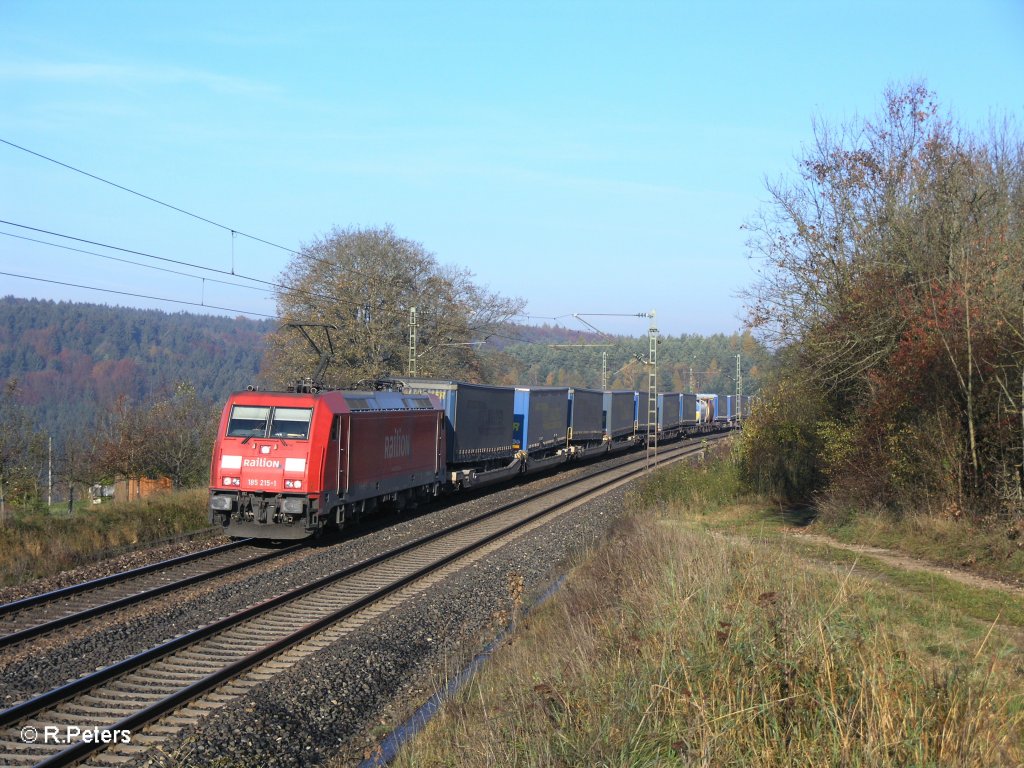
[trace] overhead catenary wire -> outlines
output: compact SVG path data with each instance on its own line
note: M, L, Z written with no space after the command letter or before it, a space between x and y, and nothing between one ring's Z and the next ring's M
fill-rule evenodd
M149 201L229 232L232 236L239 235L260 243L297 255L299 252L287 247L225 225L122 185L25 147L0 137L0 142L14 148L72 171L93 179Z
M291 293L311 298L326 300L336 304L346 304L357 309L362 308L362 303L342 300L335 296L310 291L255 277L238 272L225 270L172 258L160 256L146 252L105 243L45 229L0 219L0 223L11 226L60 238L130 254L222 275L247 280L274 288L287 293ZM339 266L327 260L304 254L299 255L317 262L328 264L335 267ZM38 240L33 241L59 248L68 248L61 245ZM365 274L346 266L346 271L358 275ZM128 261L139 266L148 267L149 265ZM89 251L80 251L86 253L94 253ZM21 239L32 240L30 237ZM15 237L9 233L0 232Z
M95 256L109 260L134 265L140 267L191 278L270 294L274 293L273 289L212 278L148 264L110 255L59 244L6 232L0 232L0 235L64 250Z
M277 315L273 315L234 308L217 306L208 304L161 297L79 284L1 271L0 275L82 289L108 293L144 299L225 311L271 319L280 319Z
M360 309L363 304L356 302L344 302L336 297L307 291L237 273L231 273L218 269L180 260L155 255L28 226L0 219L0 224L4 224L109 249L228 276L248 280L270 286L284 292L328 300L336 304L346 304ZM200 280L205 282L209 282L272 294L276 293L272 289L196 275L83 249L0 231L1 235L64 250L81 253L132 265ZM259 317L278 318L278 316L225 307L218 307L208 304L156 297L124 291L105 289L22 275L11 275L25 279L123 295L254 315ZM524 343L533 343L528 340L492 332L487 335Z
M549 320L556 321L573 316L570 314L565 314L558 316L542 316L526 314L519 314L511 316L515 318L538 320Z
M159 256L141 251L108 244L40 228L0 219L0 224L12 226L73 241L165 262L227 276L251 281L275 288L287 292L294 293L312 298L324 299L337 303L341 303L337 297L321 294L287 286L283 284L246 275L193 263L182 260ZM360 306L355 303L349 302L352 307ZM65 247L54 244L50 244L56 247Z
M306 259L331 266L336 266L333 262L316 256L308 250L299 251L250 234L150 196L123 185L104 178L0 137L1 143L113 187L151 202L229 232L231 236L231 271L215 270L225 274L242 277L252 280L258 279L235 273L235 237L240 235L256 242L262 243ZM347 271L366 278L367 274L352 267L346 267Z
M123 248L8 221L0 221L9 225L104 248L163 261L258 283L290 293L326 300L338 304L346 304L358 308L362 305L352 302L341 301L335 296L330 296L300 289L239 273L235 268L235 237L240 235L256 242L271 246L310 261L336 267L338 263L316 256L309 247L301 251L278 244L213 220L82 169L1 137L0 143L122 191L226 231L231 234L231 269L228 271L159 256L136 250ZM367 274L351 266L346 266L345 271L350 274L366 278ZM127 260L123 261L145 267L151 266ZM67 247L50 243L54 247ZM202 276L192 275L202 280ZM132 295L126 291L123 295Z
M0 224L12 226L36 232L112 250L193 268L248 280L283 289L285 286L269 281L229 271L187 262L182 260L159 256L145 252L104 243L14 222L0 219Z
M241 274L235 271L235 237L240 235L256 242L262 243L311 261L333 267L339 266L334 262L317 256L308 248L301 251L284 246L218 222L156 198L26 147L6 139L0 138L1 143L36 157L143 199L223 230L231 234L231 271L220 270L166 259L173 262L261 283L308 296L338 302L337 298L286 287L276 283ZM141 252L128 250L76 238L69 238L101 247L112 248L152 258L162 258ZM351 266L345 266L346 272L365 278L372 277L364 272ZM39 231L61 237L66 236L35 229Z

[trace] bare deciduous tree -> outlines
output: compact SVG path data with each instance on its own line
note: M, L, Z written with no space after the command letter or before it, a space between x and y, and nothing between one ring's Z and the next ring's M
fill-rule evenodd
M964 497L1009 499L1016 493L1015 509L1020 509L1024 430L1022 417L1024 346L1024 206L1024 153L1020 140L1005 128L981 139L958 128L950 118L940 116L931 93L917 84L886 93L885 108L876 118L837 128L815 124L815 141L800 160L798 177L768 185L773 203L749 226L751 251L762 259L761 279L747 295L750 324L776 345L790 349L788 375L809 381L823 392L821 422L829 435L841 435L847 446L830 454L847 457L851 474L872 475L871 490L879 488L874 479L889 477L891 487L912 487L905 479L935 476L914 462L929 461L928 453L910 446L932 444L940 432L949 438L932 453L947 455L956 483L927 481L934 488L958 487L956 507Z
M151 460L152 468L156 473L170 478L175 489L205 483L210 462L210 455L219 418L219 414L211 403L202 401L191 384L182 382L177 385L173 394L157 402L148 413Z
M471 343L485 340L488 334L522 310L522 300L506 298L475 285L468 270L443 266L420 244L397 236L390 227L375 229L339 229L303 248L280 277L285 288L277 293L279 315L284 321L324 323L336 326L335 359L326 376L336 384L351 385L357 381L407 373L410 308L416 308L417 332L417 373L422 376L477 378L480 370L479 354ZM282 330L270 336L264 367L266 377L278 387L310 372L317 366L310 349L295 334Z
M26 410L18 400L18 382L12 378L3 384L3 390L0 394L0 508L5 514L12 499L22 502L37 495L38 471L45 459L45 438L34 426ZM0 525L5 521L0 516Z

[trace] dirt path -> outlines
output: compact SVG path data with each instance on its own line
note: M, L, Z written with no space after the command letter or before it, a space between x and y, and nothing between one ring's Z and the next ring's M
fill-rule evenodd
M813 543L868 555L896 567L908 570L941 575L966 585L979 588L998 590L1005 593L1024 596L1024 588L948 566L937 565L891 550L871 546L842 543L823 535L807 533L797 528L790 533L795 537Z

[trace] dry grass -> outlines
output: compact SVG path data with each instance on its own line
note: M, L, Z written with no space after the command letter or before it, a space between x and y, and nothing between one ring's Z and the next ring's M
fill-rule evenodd
M965 568L997 578L1024 581L1024 522L1001 520L973 521L965 516L925 514L895 517L883 510L859 510L855 513L843 509L834 500L823 504L823 512L816 524L827 534L845 542L853 542L895 549L936 562Z
M17 512L0 531L0 584L7 585L55 574L94 560L104 553L138 544L147 544L161 539L207 527L205 488L156 495L139 501L105 504L98 506L80 506L81 511L70 517L43 512Z
M693 478L660 479L639 493L638 500L658 498L658 508L637 514L572 574L564 592L530 619L527 625L397 759L400 766L556 765L963 766L1020 765L1024 760L1024 657L1018 629L994 625L949 633L939 617L954 621L945 605L905 597L899 589L847 570L835 572L803 559L780 540L755 541L723 536L688 522ZM665 492L666 483L675 484L684 498ZM731 492L710 494L727 502Z

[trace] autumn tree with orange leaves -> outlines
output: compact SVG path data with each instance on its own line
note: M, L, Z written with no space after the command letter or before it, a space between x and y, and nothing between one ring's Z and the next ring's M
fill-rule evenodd
M795 176L768 185L772 203L749 224L751 253L760 263L760 279L746 296L751 327L780 351L775 383L766 389L762 407L748 427L744 458L748 473L761 487L804 499L825 492L854 502L879 503L893 510L927 510L984 517L1024 515L1024 145L1010 123L994 126L982 137L966 131L940 112L932 94L920 84L886 92L884 109L877 117L836 127L818 122Z

